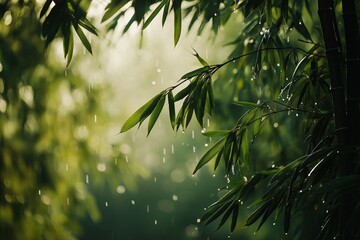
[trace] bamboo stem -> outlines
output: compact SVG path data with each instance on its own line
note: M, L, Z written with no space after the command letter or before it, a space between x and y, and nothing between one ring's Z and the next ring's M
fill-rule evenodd
M338 142L342 144L346 144L347 139L346 135L348 130L346 114L345 101L345 93L343 81L343 73L342 66L343 64L341 51L341 47L337 25L337 23L334 11L333 1L329 0L318 0L318 14L320 19L326 51L327 58L329 71L331 88L332 100L334 111L335 123L335 127L340 131L337 131L337 136ZM344 129L346 130L339 130Z
M356 9L355 4L353 0L347 0L342 2L343 8L343 14L345 34L346 52L346 59L345 63L346 71L346 90L347 94L346 99L346 106L348 122L349 126L349 130L351 145L356 146L360 146L360 76L360 42L359 25L357 20Z

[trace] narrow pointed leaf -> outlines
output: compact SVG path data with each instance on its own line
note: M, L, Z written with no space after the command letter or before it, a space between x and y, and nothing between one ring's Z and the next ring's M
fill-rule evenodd
M224 145L227 138L225 137L221 139L210 149L210 150L206 152L200 160L195 169L193 173L194 174L204 165L210 161L215 155L219 153L219 152L222 148Z
M168 95L169 112L169 116L172 128L174 129L175 127L175 104L174 97L172 92L169 92Z
M42 9L41 10L39 18L41 19L45 14L47 12L52 1L53 0L47 0L44 5Z
M205 66L207 67L202 67L189 72L182 76L180 79L188 79L192 78L196 76L198 76L203 73L207 71L209 67Z
M158 102L161 98L162 97L162 93L161 93L157 95L150 100L140 108L125 122L121 129L120 133L127 131L133 127L137 124L141 122L146 118L149 116L156 106Z
M230 132L230 130L216 130L212 131L207 131L203 133L201 133L205 136L209 137L213 137L224 136Z
M70 63L72 59L74 46L74 38L73 33L71 28L69 28L69 38L67 54L66 58L67 58L66 62L66 66L68 66Z
M163 108L165 101L166 95L162 95L156 106L152 112L150 116L149 122L148 125L148 135L149 135L152 129L160 114Z
M174 4L173 2L174 8L174 45L176 46L180 38L181 32L181 25L182 20L181 13L181 0L174 0Z
M110 18L117 12L127 3L131 0L123 0L116 4L113 2L118 2L114 0L111 0L113 1L109 3L106 8L106 11L102 18L101 22L104 22Z
M255 103L244 101L231 101L232 104L240 106L251 107L259 107L259 105Z
M74 28L82 43L89 53L92 54L92 50L91 45L81 28L76 22L73 22L73 24Z
M231 231L232 233L235 229L237 221L239 210L239 204L235 204L232 214L233 214L232 216L231 227Z
M169 12L170 2L169 0L166 2L166 4L164 8L162 19L162 26L164 26L166 20Z
M163 8L165 4L169 2L169 0L163 0L158 6L151 14L147 19L144 24L142 28L144 30L153 20L158 14L162 8Z

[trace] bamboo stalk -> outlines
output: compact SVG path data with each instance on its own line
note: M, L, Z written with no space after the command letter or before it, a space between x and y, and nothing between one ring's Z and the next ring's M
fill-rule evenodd
M341 51L340 42L336 19L334 11L333 0L318 0L318 13L320 20L325 45L329 71L331 88L332 100L334 112L335 121L335 125L337 132L337 136L338 142L342 144L346 144L347 138L347 129L348 131L347 123L345 103L345 93L343 81L343 64Z
M343 8L343 14L345 34L346 54L346 59L345 63L346 71L346 90L347 94L346 101L346 106L349 128L349 133L351 137L351 144L354 146L360 146L360 77L360 42L359 25L357 19L355 4L353 0L347 0L342 2Z

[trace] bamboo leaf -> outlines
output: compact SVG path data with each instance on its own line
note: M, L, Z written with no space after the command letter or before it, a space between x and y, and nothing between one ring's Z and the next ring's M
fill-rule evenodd
M149 135L152 129L160 114L163 108L165 101L166 95L162 95L156 106L152 112L150 116L149 122L148 125L148 135Z
M181 13L181 0L174 0L173 6L174 8L174 45L176 46L180 38L181 32L181 25L182 20Z
M175 104L174 97L172 92L169 92L168 95L169 112L169 116L172 128L174 129L175 127Z
M162 25L163 27L165 23L169 12L170 2L169 0L166 2L166 4L164 8L162 19Z
M101 22L104 22L109 19L117 12L126 4L131 0L123 0L118 3L115 3L118 1L114 0L113 0L107 5L106 10L106 11L102 18Z
M163 7L170 1L168 0L163 0L158 6L151 14L145 22L142 28L144 30L153 20L158 14Z
M231 231L232 233L235 229L237 221L239 210L239 204L235 204L233 211L232 219L231 224Z
M213 137L224 136L230 132L230 130L216 130L212 131L207 131L203 133L201 133L205 136L209 137Z
M265 203L257 209L250 215L245 224L245 226L249 226L256 222L265 212L269 206L271 202L269 201Z
M87 38L82 30L76 22L73 22L73 24L74 28L82 43L89 53L92 54L92 50L91 45Z
M88 19L85 18L81 20L77 22L77 23L88 31L97 36L98 36L97 30Z
M224 145L226 140L226 137L225 137L221 139L218 142L206 152L200 160L195 169L193 173L194 174L203 166L211 160L217 154L218 154L221 149Z
M183 79L189 79L199 75L205 72L210 68L206 66L205 66L189 72L184 75L180 78L180 80Z
M249 164L249 146L248 135L248 131L246 127L242 135L241 148L242 156L243 160L247 167Z
M161 93L157 95L150 100L140 108L130 117L128 119L124 124L121 129L120 133L127 131L137 124L141 122L146 118L149 116L156 106L161 98L162 98L163 93Z
M209 65L198 53L194 48L192 48L195 53L193 54L204 67L209 66Z
M244 101L231 101L230 103L240 106L251 107L259 107L259 105L255 103Z
M47 12L52 1L53 0L47 0L41 10L39 18L41 19L45 14Z

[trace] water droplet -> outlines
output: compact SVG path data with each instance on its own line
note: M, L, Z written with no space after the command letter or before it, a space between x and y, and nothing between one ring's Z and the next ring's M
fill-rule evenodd
M156 85L156 81L152 81L151 83L152 85Z
M174 154L174 145L172 143L171 148L171 153Z
M129 161L127 154L125 157L125 162L128 163Z
M69 168L69 165L67 163L65 167L66 172L68 172Z
M273 226L277 225L275 224L277 223L273 222Z
M162 160L164 164L166 163L166 159L167 158L163 157L163 160Z
M97 170L100 172L105 172L106 170L106 165L104 163L101 163L97 164Z
M108 207L109 206L108 202L105 202L105 206Z
M173 195L172 197L173 201L178 201L178 196L177 195Z
M200 221L202 220L198 218L196 221L198 223L202 222Z
M158 68L157 71L159 73L161 73L162 69L160 68Z
M94 123L97 123L97 115L95 113L94 118Z
M196 150L196 147L194 145L193 147L193 151L195 154Z
M156 183L157 182L157 178L155 176L154 178L154 182Z
M85 178L86 181L86 184L89 184L89 177L87 173L85 176L86 180Z
M271 167L274 168L275 168L275 164L272 164Z
M277 128L279 125L276 121L273 125L274 128Z
M126 190L124 186L123 185L119 185L118 187L117 185L116 192L120 194L126 193L125 192Z
M248 180L246 176L243 176L243 180L246 182L248 182Z
M149 213L150 212L150 208L149 205L146 205L146 212Z
M70 202L68 197L66 200L67 204L68 206Z
M213 177L216 177L215 173L214 175L213 173Z
M295 114L297 118L299 115L298 113Z
M280 63L275 64L278 66L276 67L280 67Z
M192 131L192 139L196 138L195 137L195 133L193 129Z
M38 191L39 196L40 195L42 194L40 188Z
M134 205L135 205L135 200L131 200L131 204Z
M154 224L157 225L158 224L157 220L154 220Z
M208 143L205 143L204 146L207 147L208 147Z

